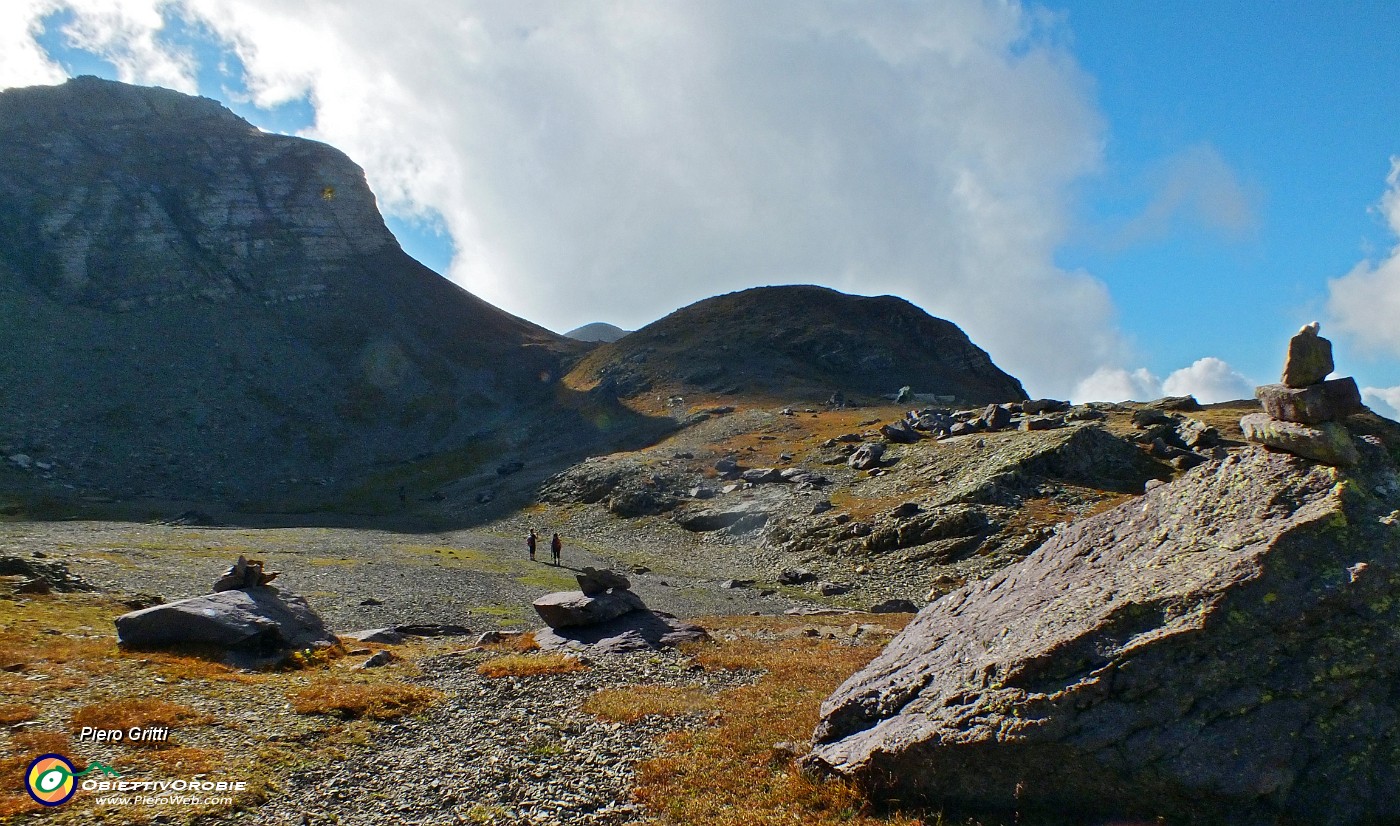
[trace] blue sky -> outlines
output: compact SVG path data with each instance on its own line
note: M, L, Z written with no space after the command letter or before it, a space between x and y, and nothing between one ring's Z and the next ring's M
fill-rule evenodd
M364 166L392 229L410 254L488 301L558 331L599 319L632 328L714 293L769 283L820 283L857 293L896 293L961 326L1034 394L1113 399L1193 391L1206 400L1247 395L1253 384L1276 380L1287 335L1316 318L1336 344L1340 372L1356 375L1379 410L1400 403L1400 316L1399 183L1387 180L1400 139L1400 4L1047 2L1043 3L794 2L588 3L411 0L403 4L194 0L20 0L0 12L0 87L54 81L83 72L213 96L262 128L331 142Z

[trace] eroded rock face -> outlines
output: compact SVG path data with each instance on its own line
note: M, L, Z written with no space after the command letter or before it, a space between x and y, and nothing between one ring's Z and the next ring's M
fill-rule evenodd
M182 501L276 497L293 488L325 490L371 464L461 448L484 430L508 426L521 410L547 399L562 339L473 298L403 253L381 218L362 170L340 151L314 141L262 132L212 100L88 77L53 86L0 90L0 353L0 387L21 388L26 401L0 420L0 444L43 444L55 485Z
M1400 529L1394 493L1381 482L1395 477L1392 465L1350 474L1258 448L1205 465L1107 513L1070 525L1016 566L949 594L924 609L881 655L825 701L807 768L845 775L889 796L985 810L1051 811L1085 817L1165 817L1182 822L1246 824L1394 822L1400 815L1400 696L1392 689L1400 675Z

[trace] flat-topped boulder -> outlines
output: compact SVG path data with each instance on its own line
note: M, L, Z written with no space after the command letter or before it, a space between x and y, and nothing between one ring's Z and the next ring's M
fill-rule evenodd
M533 606L544 622L551 628L560 628L595 625L615 618L627 612L646 608L641 599L630 590L620 589L592 595L579 591L556 592L540 597L533 602Z

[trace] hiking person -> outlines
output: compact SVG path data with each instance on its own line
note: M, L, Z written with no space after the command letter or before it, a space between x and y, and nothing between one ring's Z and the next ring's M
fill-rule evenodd
M553 560L553 564L557 566L561 564L560 560L561 558L562 542L558 533L554 533L551 542L551 548Z
M536 561L536 551L538 538L533 528L530 528L526 541L530 561Z

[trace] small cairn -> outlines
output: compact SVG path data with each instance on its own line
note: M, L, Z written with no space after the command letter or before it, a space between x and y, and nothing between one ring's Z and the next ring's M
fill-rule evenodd
M1265 411L1241 418L1241 428L1247 441L1288 452L1329 465L1346 467L1358 464L1360 457L1350 433L1340 422L1348 416L1366 411L1356 381L1351 377L1325 380L1334 369L1331 341L1319 336L1319 324L1314 322L1303 327L1290 341L1281 383L1258 386L1255 392Z
M212 593L265 586L274 580L280 572L264 572L264 560L250 560L241 554L235 563L213 584Z
M669 614L649 609L633 591L627 577L612 571L583 567L576 577L581 590L548 594L534 601L533 606L548 627L534 632L534 640L541 649L548 651L568 651L607 654L671 647L681 643L706 639L707 635L702 628L682 621Z

